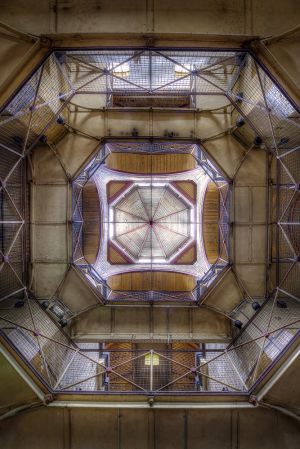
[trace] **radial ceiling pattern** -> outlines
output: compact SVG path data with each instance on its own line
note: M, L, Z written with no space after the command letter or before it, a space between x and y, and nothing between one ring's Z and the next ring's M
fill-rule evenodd
M228 238L229 233L228 216L229 192L227 180L211 162L196 144L176 141L170 142L151 142L146 139L140 142L118 141L110 141L101 146L97 155L82 172L74 182L74 193L79 200L73 212L77 219L73 226L76 233L74 240L74 260L78 268L88 270L89 276L93 276L95 271L102 280L107 280L110 276L127 271L137 271L165 270L189 274L200 282L209 271L209 283L217 276L228 263ZM80 219L80 193L90 175L97 186L101 207L101 242L96 260L93 266L85 262L81 241L82 228L78 226ZM215 240L218 241L218 224L220 228L220 256L213 266L207 261L202 235L202 213L206 188L211 178L220 192L214 207L221 212L216 222ZM147 173L127 173L112 169L102 157L108 153L114 161L121 153L126 153L133 161L142 154L144 159L150 161ZM171 162L183 160L181 155L189 159L189 170L182 171L181 161L175 173L153 173L153 161L157 158L163 162L166 155ZM189 300L195 300L191 294Z
M147 138L142 141L112 140L100 146L99 152L82 171L73 183L75 201L74 214L74 264L101 293L101 298L110 302L131 301L137 302L170 301L181 301L195 302L207 287L220 273L228 263L228 254L225 249L228 244L228 212L229 192L227 180L208 160L206 155L194 143L161 141L151 142ZM96 184L101 208L101 239L97 256L93 264L86 263L82 244L84 237L82 232L81 193L88 179ZM212 266L207 259L201 231L201 220L206 188L211 176L215 180L216 190L220 189L222 200L217 196L215 208L224 211L220 216L220 224L223 228L222 239L222 255ZM158 287L153 280L152 271L163 271L176 272L192 276L193 282L184 289L180 286L176 292L169 288L162 294L161 290L165 290L165 286ZM115 286L112 292L106 284L111 276L135 271L139 271L144 279L151 279L151 283L143 286L144 290L142 295L140 287L126 291ZM110 161L119 160L122 153L121 159L140 160L141 154L147 170L132 173L110 167ZM165 166L166 156L173 166L175 159L177 165L176 172L167 173L153 170L153 163L158 159ZM188 170L182 171L182 159L189 159ZM203 288L195 289L197 281L203 282ZM218 229L214 236L218 241Z
M131 190L125 197L115 204L114 208L114 239L121 247L125 252L138 261L147 260L153 262L157 260L164 262L169 261L187 242L191 240L190 235L191 217L190 208L183 199L178 196L170 186L160 186L150 185L148 186L138 186Z

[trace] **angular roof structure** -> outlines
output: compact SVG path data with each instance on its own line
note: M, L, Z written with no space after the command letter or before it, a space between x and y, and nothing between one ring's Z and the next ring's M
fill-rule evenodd
M151 184L147 186L137 186L130 190L120 201L116 202L113 207L114 213L114 240L132 257L138 261L149 260L153 263L158 260L164 262L168 261L177 254L179 250L191 240L191 235L190 231L191 223L191 207L169 186L159 186Z

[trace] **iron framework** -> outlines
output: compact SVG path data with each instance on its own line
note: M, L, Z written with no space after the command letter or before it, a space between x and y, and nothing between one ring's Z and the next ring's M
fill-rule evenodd
M299 152L300 146L299 115L285 94L253 56L245 51L139 49L74 50L53 52L23 85L2 111L0 117L0 196L1 212L0 318L1 334L51 391L104 392L136 392L158 394L165 392L186 392L196 394L204 392L248 392L299 335L299 193L300 173ZM271 210L269 228L268 274L273 283L269 282L265 303L229 347L204 361L187 352L182 356L175 351L167 353L152 350L136 355L129 350L125 360L119 361L111 354L91 347L91 354L73 342L34 298L28 284L28 214L26 180L26 157L39 141L45 142L52 131L57 130L64 118L64 112L74 96L80 93L104 95L103 106L110 108L119 103L127 107L146 106L137 97L152 97L151 107L171 106L166 99L172 97L177 108L176 97L184 97L184 108L201 107L197 99L207 95L220 95L227 98L232 106L233 125L232 134L243 140L241 126L247 126L249 136L260 138L249 144L249 152L258 145L263 146L270 156L275 175L270 186ZM85 179L105 157L104 144L89 167L87 175L76 181L73 192L75 202L80 203L80 191ZM73 240L79 241L80 223ZM87 268L84 263L78 266L84 272ZM78 244L73 253L77 258ZM129 67L129 75L126 74L126 63ZM138 368L140 360L144 369ZM101 296L106 297L102 289ZM79 207L77 213L80 221Z

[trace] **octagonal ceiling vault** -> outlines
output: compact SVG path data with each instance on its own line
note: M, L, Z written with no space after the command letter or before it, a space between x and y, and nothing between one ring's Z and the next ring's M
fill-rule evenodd
M117 292L111 289L107 283L109 277L124 272L139 272L146 280L142 290L149 290L148 297L149 302L166 300L198 302L205 291L222 272L228 263L229 227L229 198L230 194L227 180L218 170L196 143L158 142L154 144L144 139L139 143L111 141L101 146L97 155L87 164L73 181L74 202L73 217L74 238L73 243L74 252L73 257L74 263L96 290L103 301L130 300L145 302L148 293L136 291ZM96 183L101 207L101 224L97 230L101 235L98 254L94 264L86 264L84 252L84 243L88 237L84 231L84 221L82 217L86 208L92 208L91 199L85 204L83 197L86 184ZM166 284L154 289L148 281L154 271L166 271L186 274L194 277L192 290L184 293L176 293L176 288L182 292L184 287L177 282L172 288L172 294L167 294ZM125 173L114 165L114 171L110 167L109 156L122 157L122 165L125 158L141 154L151 159L147 172L133 174ZM175 173L156 172L154 168L156 161L170 154L173 161L184 156L194 158L193 168L184 172L180 165ZM212 200L207 198L208 183L214 185L215 192ZM213 251L208 251L207 236L212 240ZM204 220L205 212L212 214L209 223ZM207 256L215 256L210 264Z
M111 238L124 249L122 250L140 263L144 260L154 263L160 262L166 262L178 255L182 250L182 246L185 246L192 241L191 230L191 212L190 208L183 198L178 198L171 188L167 185L157 185L152 183L148 185L138 185L113 206L113 212L112 223L115 227Z
M299 326L299 257L297 216L299 187L299 115L285 95L253 57L246 52L148 49L60 51L52 54L5 107L1 115L1 188L3 244L1 250L1 335L35 373L50 392L125 392L160 395L181 393L197 395L207 392L248 395L284 352L295 343ZM191 307L154 308L152 304L146 309L103 306L107 285L96 275L73 267L72 260L79 247L78 237L83 227L80 205L81 188L96 166L110 156L99 150L100 137L125 139L129 134L134 141L150 137L152 142L182 138L183 141L201 139L201 164L212 176L210 160L216 163L231 180L233 196L230 268L224 270L216 283L204 277L205 295ZM70 180L78 182L72 197L78 219L71 252L70 237L71 202ZM29 211L26 187L24 154L29 157L28 178L32 185ZM160 347L141 346L146 340L162 342ZM236 334L230 345L231 322L236 325ZM148 367L157 373L154 384ZM91 277L93 285L83 282L86 275ZM64 334L59 327L70 324ZM220 227L226 229L228 216ZM30 220L31 239L27 233ZM26 269L30 261L33 271ZM211 325L204 331L206 321Z

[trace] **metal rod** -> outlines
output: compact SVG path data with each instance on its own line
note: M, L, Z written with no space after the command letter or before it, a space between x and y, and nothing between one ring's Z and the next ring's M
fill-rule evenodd
M132 402L128 401L120 402L72 401L64 401L56 400L47 405L50 407L77 408L128 408L143 409L147 408L156 409L253 409L259 405L253 405L248 402L239 401L231 402L155 402L150 405L148 399L144 402Z

